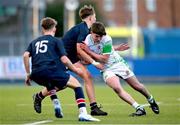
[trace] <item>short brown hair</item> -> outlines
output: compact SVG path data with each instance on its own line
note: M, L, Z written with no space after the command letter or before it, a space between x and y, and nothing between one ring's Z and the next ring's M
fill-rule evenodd
M92 24L91 29L92 32L97 34L101 36L106 35L105 27L103 23L99 22L96 22Z
M44 30L49 30L56 26L57 25L57 21L54 19L50 17L45 17L47 18L43 18L41 21L41 24L42 28L46 29Z
M89 6L85 5L79 10L79 15L81 19L84 19L91 15L95 14L95 12L94 8L90 5Z

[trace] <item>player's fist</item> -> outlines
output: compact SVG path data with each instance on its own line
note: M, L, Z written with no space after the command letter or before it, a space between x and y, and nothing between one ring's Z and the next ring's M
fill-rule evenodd
M31 81L29 73L27 76L26 74L25 85L30 86L31 86Z

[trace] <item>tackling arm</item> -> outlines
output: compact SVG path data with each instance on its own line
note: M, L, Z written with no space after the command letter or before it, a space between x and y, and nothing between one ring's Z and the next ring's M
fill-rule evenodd
M104 63L106 63L109 57L109 54L105 54L103 55L97 54L89 49L87 46L88 45L82 44L81 43L81 48L92 57L97 61Z
M81 47L81 43L77 43L77 52L83 60L84 60L92 64L97 67L97 68L102 70L104 67L103 65L98 62L97 62L92 58L90 58L92 57L88 55Z
M77 43L77 52L83 60L88 61L86 62L92 63L94 60L82 49L81 48L81 43Z

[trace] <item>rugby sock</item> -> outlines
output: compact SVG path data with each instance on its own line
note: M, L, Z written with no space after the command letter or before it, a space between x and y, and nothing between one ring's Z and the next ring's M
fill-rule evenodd
M60 103L56 94L56 90L51 90L50 92L49 90L50 96L50 97L54 105L55 110L57 108L61 108L60 105Z
M56 108L60 108L62 110L60 106L60 101L58 99L54 99L52 100L53 102L55 110Z
M78 87L74 89L76 100L77 105L78 105L79 110L79 114L87 114L86 106L85 102L84 95L83 91L81 87Z
M87 112L86 107L83 107L79 108L79 114L87 114Z
M149 103L153 103L154 101L154 99L152 95L149 95L151 96L147 99Z
M75 94L76 102L78 106L78 108L85 107L86 107L85 103L85 99L82 88L80 87L78 87L74 89Z
M97 107L97 103L95 102L94 102L90 104L91 110L92 110Z
M141 106L136 102L134 102L132 105L133 108L137 109Z

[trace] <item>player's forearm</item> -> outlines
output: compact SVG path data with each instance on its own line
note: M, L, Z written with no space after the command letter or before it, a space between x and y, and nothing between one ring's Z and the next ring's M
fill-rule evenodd
M106 63L108 61L108 57L105 55L100 55L95 53L91 51L90 51L87 53L97 61L99 62Z
M129 49L131 47L127 44L129 43L123 43L119 45L113 45L114 50L117 51L123 51Z
M88 62L91 63L94 61L85 51L81 49L79 45L77 45L77 52L83 60Z
M76 72L76 68L75 67L69 59L69 58L66 57L68 56L62 56L60 59L64 65L74 72Z

